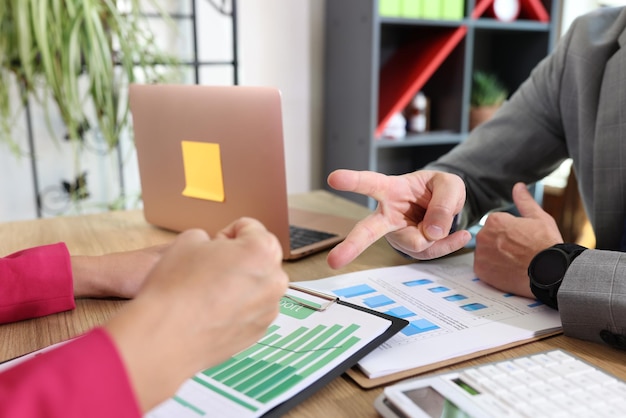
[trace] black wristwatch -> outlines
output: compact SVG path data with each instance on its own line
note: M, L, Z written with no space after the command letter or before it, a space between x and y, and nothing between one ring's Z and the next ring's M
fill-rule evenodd
M558 310L557 293L567 270L572 261L587 248L573 243L564 243L562 244L557 244L537 254L530 263L528 270L531 290L537 299L547 305Z

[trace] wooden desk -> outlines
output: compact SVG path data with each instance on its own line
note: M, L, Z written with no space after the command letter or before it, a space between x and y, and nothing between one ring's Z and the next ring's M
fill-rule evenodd
M18 250L36 245L65 241L72 254L95 254L139 248L168 241L174 237L172 233L152 227L145 222L141 211L123 211L91 215L15 222L0 224L0 255L5 255ZM70 338L107 321L126 301L85 299L77 301L77 308L72 311L0 326L0 362ZM287 417L378 417L373 405L374 399L381 393L382 388L363 390L348 377L340 377L288 413ZM592 363L604 368L626 380L626 353L598 344L572 339L561 335L462 363L454 367L462 367L555 348L563 348ZM285 268L293 281L316 279L358 270L408 263L382 240L370 248L354 262L342 270L332 270L326 264L326 253L317 254L295 262L285 262ZM295 206L361 219L368 213L368 209L323 191L317 191L310 193L291 196L290 203Z

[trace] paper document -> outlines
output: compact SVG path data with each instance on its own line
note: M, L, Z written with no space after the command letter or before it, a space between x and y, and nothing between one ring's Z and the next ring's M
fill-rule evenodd
M307 289L298 289L295 284L280 301L280 313L259 341L221 364L198 373L181 386L175 396L148 412L145 416L149 418L172 418L208 416L221 418L272 417L282 416L285 412L356 364L358 360L403 328L407 322L401 319L340 301L336 298L318 294ZM59 343L0 364L0 372L42 354L60 347L69 341Z
M239 353L226 362L197 374L180 388L176 396L146 414L148 418L167 417L190 417L211 416L225 418L260 417L285 401L297 396L305 388L321 379L364 347L368 343L388 330L390 326L390 320L348 306L335 303L322 311L311 309L294 302L293 298L303 299L305 303L323 306L329 302L289 288L288 293L292 298L282 298L279 318L270 326L264 337L251 347Z
M535 300L503 293L477 279L473 271L473 253L443 259L387 268L374 269L341 275L330 278L297 283L320 291L336 295L343 300L408 320L410 324L360 361L358 365L369 378L375 378L455 358L461 356L535 337L545 333L558 331L562 326L558 312Z

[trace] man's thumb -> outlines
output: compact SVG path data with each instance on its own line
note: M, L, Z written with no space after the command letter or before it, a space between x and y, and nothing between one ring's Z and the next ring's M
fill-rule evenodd
M538 217L544 213L545 213L541 206L536 201L525 184L520 182L514 185L512 192L513 201L519 212L522 217Z

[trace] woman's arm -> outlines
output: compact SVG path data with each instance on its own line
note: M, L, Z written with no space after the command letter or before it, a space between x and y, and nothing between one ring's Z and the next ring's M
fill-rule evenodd
M14 253L0 259L0 323L4 323L48 315L54 313L73 309L75 307L70 257L66 246L62 242L28 249Z
M181 384L195 373L219 363L258 340L278 314L280 299L287 287L288 277L282 268L282 251L278 240L257 221L242 219L224 229L211 241L204 231L196 230L182 233L149 273L138 295L102 328L15 366L0 375L0 416L103 417L136 417L172 396Z
M115 346L107 332L103 328L98 328L57 348L38 355L11 368L0 374L0 417L39 417L43 416L52 418L117 417L140 417L141 413L124 366Z
M95 256L71 256L64 242L26 249L0 258L0 323L8 323L74 309L75 305L74 297L109 297L132 298L137 294L147 274L157 262L169 244L165 244L132 251L113 253Z

